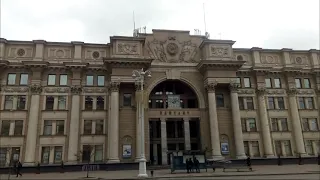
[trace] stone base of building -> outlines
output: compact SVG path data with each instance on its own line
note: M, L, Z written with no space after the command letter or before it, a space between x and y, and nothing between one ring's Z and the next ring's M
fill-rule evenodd
M118 159L110 159L106 162L109 164L113 164L120 163L120 160Z

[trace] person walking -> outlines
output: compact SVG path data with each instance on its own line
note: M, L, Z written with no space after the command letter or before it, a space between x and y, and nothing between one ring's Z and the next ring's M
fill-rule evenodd
M21 171L22 165L20 161L18 161L16 167L16 177L18 177L18 175L22 176Z

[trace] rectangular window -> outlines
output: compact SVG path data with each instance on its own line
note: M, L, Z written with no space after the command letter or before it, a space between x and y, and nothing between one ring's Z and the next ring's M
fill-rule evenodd
M97 76L97 82L98 86L104 86L105 82L105 77L106 76L101 75Z
M44 164L49 164L50 151L50 147L42 147L41 163Z
M271 118L271 127L272 131L275 131L273 132L279 131L278 124L278 122L276 118Z
M0 150L0 166L2 167L6 166L7 158L7 148L5 148L1 147Z
M91 75L87 75L86 78L86 85L89 86L93 86L94 82L93 81L93 76Z
M216 103L217 107L224 107L224 99L223 94L216 94Z
M58 96L58 110L65 110L66 108L66 96Z
M44 120L44 124L43 135L52 135L52 121L50 120Z
M247 122L245 118L241 118L242 132L247 132Z
M281 118L280 120L279 118L281 125L281 131L288 131L287 119L285 118Z
M53 110L54 106L54 97L52 96L46 96L46 110Z
M276 141L274 142L275 148L275 152L276 150L277 155L279 155L283 156L281 145L281 141Z
M238 77L236 78L236 82L239 86L240 88L241 86L241 79L242 78Z
M60 77L60 86L66 86L67 85L67 81L68 79L66 74L61 74Z
M281 82L280 78L274 78L274 88L281 88Z
M266 78L265 80L265 84L266 88L271 88L272 87L271 78Z
M259 143L258 141L252 141L251 144L252 142L251 146L252 144L252 153L254 157L259 157L260 156Z
M91 161L92 151L92 147L89 145L83 145L82 156L82 161L85 162L89 162Z
M84 120L84 134L87 135L92 134L92 120Z
M256 132L257 131L255 119L254 118L250 118L248 119L247 119L249 126L249 131L254 132Z
M246 88L250 88L251 86L250 78L244 78L244 87Z
M20 77L20 85L28 85L28 74L21 74Z
M299 107L299 109L306 109L306 105L303 97L298 97Z
M318 131L319 130L318 126L317 119L309 119L310 129L312 131Z
M57 120L56 123L56 135L64 135L64 120Z
M246 101L247 109L250 110L254 110L254 106L253 99L252 97L246 97Z
M311 88L310 81L309 79L305 78L304 81L304 88Z
M285 140L284 142L283 140L285 151L287 156L292 156L292 153L290 140Z
M309 127L309 123L307 118L302 118L302 130L305 131L310 131Z
M94 161L97 162L101 162L103 159L103 146L101 145L95 145L95 150Z
M239 108L240 110L244 110L244 98L243 97L239 97L238 100L239 104Z
M275 109L275 106L274 97L268 97L268 109Z
M279 97L277 98L278 104L278 108L281 109L285 109L284 97L283 99L283 97Z
M249 142L248 141L244 141L244 149L247 156L249 156L250 155L249 150Z
M12 110L13 108L13 106L14 96L10 95L6 95L5 98L5 105L4 109L7 110Z
M313 149L312 142L311 140L305 140L305 148L308 155L314 155Z
M50 85L56 85L56 75L52 74L48 75L48 79L47 82L48 80L47 84Z
M314 106L313 97L305 97L305 101L306 99L308 109L314 109Z
M3 120L2 122L1 131L1 135L4 136L9 136L10 128L10 120Z
M102 96L98 96L97 98L96 105L96 110L104 110L104 106L105 102L104 104L104 98Z
M296 77L295 82L296 88L302 88L301 85L301 79L297 78Z
M19 95L17 99L18 103L17 101L17 109L20 110L25 110L26 108L26 96L22 95Z
M11 163L14 161L18 161L20 158L20 147L12 147L11 150L11 155L10 160L11 158Z
M131 102L132 94L129 93L125 93L123 96L123 106L131 106Z
M97 135L103 134L104 124L104 120L98 120L96 121L95 134L99 134Z
M23 129L23 120L15 120L14 135L19 136L17 135L22 135Z
M93 98L89 96L88 95L85 99L85 110L93 110Z
M54 149L54 163L56 164L60 164L62 162L62 158L63 148L62 146L55 146Z
M16 74L14 74L10 73L9 75L8 73L7 84L10 85L15 85L16 83Z

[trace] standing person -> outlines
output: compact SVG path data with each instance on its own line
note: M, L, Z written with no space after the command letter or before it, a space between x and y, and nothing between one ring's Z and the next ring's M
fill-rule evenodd
M186 165L187 173L190 173L190 164L189 159L186 159Z
M199 164L199 160L196 158L194 158L194 163L196 172L199 173L200 173Z
M249 169L252 170L251 165L251 159L249 155L246 160L246 163Z
M191 172L193 172L193 168L194 164L191 158L189 158L189 167Z
M18 177L18 175L22 176L21 171L22 165L20 161L18 161L16 167L16 173L17 173L16 177Z

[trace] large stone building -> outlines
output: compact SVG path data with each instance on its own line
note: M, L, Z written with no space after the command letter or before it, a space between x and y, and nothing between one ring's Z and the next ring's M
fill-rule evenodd
M1 84L0 105L0 161L2 166L11 159L19 159L25 164L33 164L39 162L45 164L74 163L88 161L113 163L134 162L140 158L140 137L139 118L137 110L142 98L145 106L145 140L146 158L156 164L168 164L167 152L182 150L207 150L207 158L244 158L246 154L255 157L271 158L279 154L287 157L300 155L305 156L314 156L319 153L320 59L319 50L263 49L255 47L250 49L232 48L235 41L227 40L211 40L203 36L190 35L189 31L153 30L153 34L140 34L136 37L112 36L109 44L91 44L77 41L69 43L55 42L47 42L43 40L19 41L0 39L0 80ZM143 94L132 76L132 71L142 68L150 70L152 77L145 79Z

